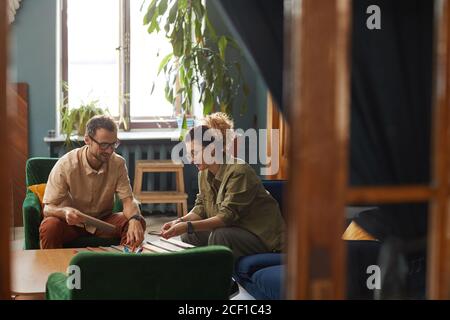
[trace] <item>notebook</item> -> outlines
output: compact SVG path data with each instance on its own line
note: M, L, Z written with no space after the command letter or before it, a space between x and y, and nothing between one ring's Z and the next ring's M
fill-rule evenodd
M85 225L89 225L106 232L114 232L117 230L115 225L107 223L106 222L101 220L82 213L77 213L77 214L85 219Z

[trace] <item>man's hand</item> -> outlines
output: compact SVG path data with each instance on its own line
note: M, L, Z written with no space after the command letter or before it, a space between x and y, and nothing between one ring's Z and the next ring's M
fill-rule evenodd
M162 232L161 236L166 239L167 239L183 234L187 232L187 222L179 222L181 223L176 223L171 226L166 230ZM164 230L164 225L163 228Z
M81 212L80 211L76 209L72 208L67 208L65 211L65 218L68 225L78 225L85 222L85 219L79 215L77 214Z
M137 247L141 245L144 239L144 231L141 222L135 219L133 219L129 221L129 223L127 235L127 240L126 244L133 247Z

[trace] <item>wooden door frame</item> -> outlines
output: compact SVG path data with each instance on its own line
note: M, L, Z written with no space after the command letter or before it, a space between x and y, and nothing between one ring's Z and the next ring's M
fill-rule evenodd
M10 240L11 224L10 222L12 206L11 181L10 183L8 168L10 164L8 158L8 152L4 152L0 158L0 299L11 299L10 288ZM7 1L0 1L0 144L4 149L7 144L7 105L7 62L8 32Z
M351 2L347 0L285 0L285 34L286 42L285 93L291 130L289 168L296 168L290 172L286 214L288 218L286 297L290 299L342 299L345 295L345 252L341 238L345 204L400 203L430 202L429 216L427 274L427 299L450 299L450 153L450 0L436 0L433 89L432 176L430 185L379 186L347 187L349 120L349 51Z
M287 194L287 256L286 299L344 299L346 279L345 247L341 237L344 230L345 204L346 198L349 130L350 82L349 70L350 52L351 0L330 1L326 0L304 0L300 1L285 1L288 52L285 83L290 87L285 91L291 132L290 147L290 175Z

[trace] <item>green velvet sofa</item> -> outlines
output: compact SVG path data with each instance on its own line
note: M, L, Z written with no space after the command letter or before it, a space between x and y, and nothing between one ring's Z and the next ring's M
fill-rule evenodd
M24 235L24 249L29 250L36 249L40 249L39 234L39 228L43 218L42 209L38 197L28 189L29 186L39 184L46 183L50 172L58 159L54 158L37 157L28 159L26 166L26 185L27 189L22 208L23 213ZM91 236L86 237L82 237L64 245L65 247L72 248L80 248L90 246L94 247L101 246L107 246L119 244L120 239L108 239ZM122 211L122 205L120 200L116 197L113 212L118 212Z
M222 246L209 246L184 250L180 252L132 254L128 253L119 253L80 252L71 259L70 266L78 266L71 270L79 270L68 274L54 273L49 276L46 286L46 299L50 300L137 299L165 300L169 299L186 300L203 300L207 299L222 300L229 298L233 264L233 258L231 250Z

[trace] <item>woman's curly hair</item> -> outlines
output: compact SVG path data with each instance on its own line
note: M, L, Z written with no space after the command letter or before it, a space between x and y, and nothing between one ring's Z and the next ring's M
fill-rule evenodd
M229 149L233 144L234 138L233 128L234 130L234 123L231 117L225 113L221 112L217 112L206 116L202 121L202 124L212 129L220 130L223 138L225 151Z

